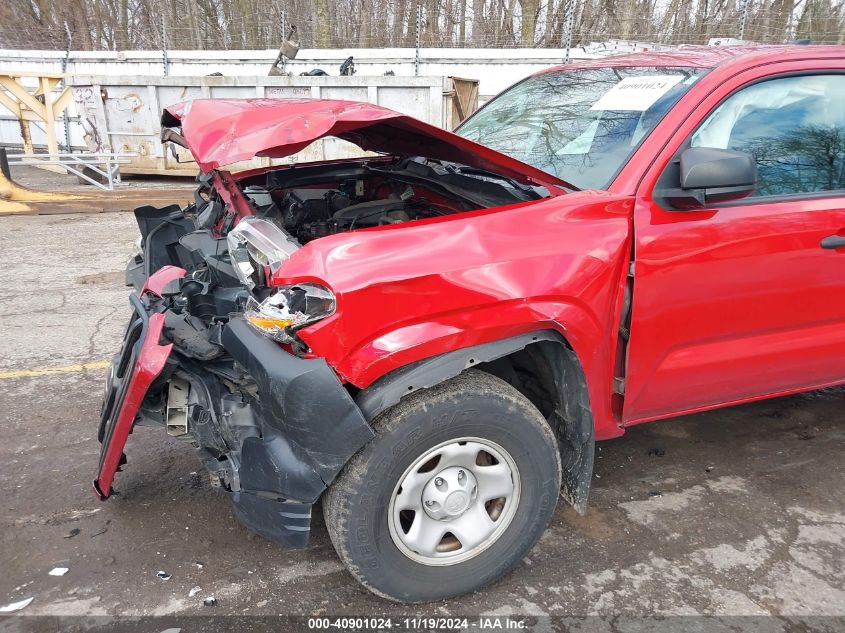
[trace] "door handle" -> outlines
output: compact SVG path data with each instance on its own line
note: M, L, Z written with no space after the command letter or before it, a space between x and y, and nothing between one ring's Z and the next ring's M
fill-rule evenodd
M845 248L845 237L838 235L833 235L823 238L820 244L821 248L834 250L842 248Z

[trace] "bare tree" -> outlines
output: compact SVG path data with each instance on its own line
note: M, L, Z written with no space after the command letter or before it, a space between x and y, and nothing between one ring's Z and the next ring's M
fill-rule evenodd
M421 6L423 46L517 47L561 47L568 3L575 2L574 43L579 44L619 39L668 44L705 43L712 37L736 36L740 0L3 0L0 4L0 47L18 48L100 50L157 49L166 41L169 48L202 49L278 48L280 41L280 18L283 12L288 23L297 24L303 47L359 46L363 47L412 46L416 38L416 10ZM782 43L796 37L827 43L845 42L845 0L747 0L746 39L767 43Z

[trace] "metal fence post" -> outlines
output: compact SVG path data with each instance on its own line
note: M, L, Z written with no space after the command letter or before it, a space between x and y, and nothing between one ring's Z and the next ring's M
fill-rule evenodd
M416 21L415 55L414 68L414 75L419 77L420 65L421 30L422 26L422 5L420 0L417 4Z
M167 44L165 14L162 14L160 22L161 40L163 71L164 76L169 76L169 60L167 52Z
M744 40L745 33L747 20L749 0L740 0L740 16L739 20L737 38L740 40Z
M564 38L565 50L564 63L568 64L571 60L571 50L574 22L575 4L575 0L569 0L566 11L564 26Z
M62 61L62 73L63 75L67 73L67 68L69 63L72 40L71 32L66 21L64 25L66 34L66 47L65 56ZM65 147L68 153L72 153L71 135L70 128L70 121L67 108L64 109L62 117L64 127L65 139ZM63 79L59 86L60 89L64 87L65 83Z

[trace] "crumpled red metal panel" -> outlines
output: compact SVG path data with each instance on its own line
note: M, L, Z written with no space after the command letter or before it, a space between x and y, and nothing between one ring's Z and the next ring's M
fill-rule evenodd
M196 161L204 172L261 155L279 158L294 154L320 138L334 136L351 142L365 150L384 153L413 156L418 155L455 162L550 187L574 187L552 175L472 141L409 116L369 103L335 100L258 98L254 99L198 99L167 107L162 117L162 127L181 127L181 133Z
M160 341L165 319L163 312L150 315L148 329L137 360L133 368L131 377L111 435L104 449L104 455L94 483L95 492L102 499L106 499L110 495L114 476L117 471L126 441L134 425L135 418L150 386L163 369L174 344L161 345Z

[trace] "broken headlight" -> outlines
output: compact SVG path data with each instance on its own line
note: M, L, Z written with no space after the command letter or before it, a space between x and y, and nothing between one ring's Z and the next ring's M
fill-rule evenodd
M302 283L294 285L280 287L261 302L251 297L246 304L245 318L252 326L271 339L282 342L289 342L293 340L291 334L295 330L329 316L334 313L336 306L335 294L324 286L313 283Z
M265 272L274 273L299 247L298 243L272 222L255 218L246 218L241 220L235 228L229 232L227 238L230 260L240 281L250 290L265 283Z

